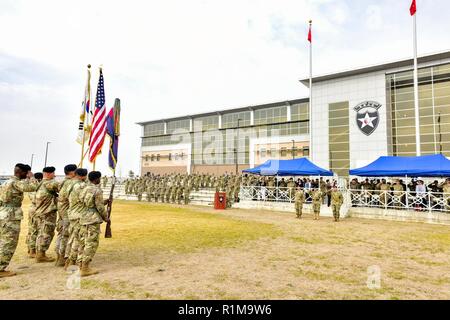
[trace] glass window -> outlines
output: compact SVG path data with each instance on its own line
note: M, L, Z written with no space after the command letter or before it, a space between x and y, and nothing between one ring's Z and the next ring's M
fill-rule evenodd
M340 176L348 176L348 172L350 164L349 143L349 102L343 102L339 103L334 103L329 105L329 156L330 170L331 170Z
M424 154L438 153L440 150L440 134L447 132L446 125L450 120L447 115L450 113L450 63L445 65L423 68L419 70L419 105L421 148ZM393 155L414 156L416 152L415 137L415 122L414 97L413 74L411 71L388 75L387 78L388 106L391 112L392 143ZM443 154L450 157L450 149L443 147Z

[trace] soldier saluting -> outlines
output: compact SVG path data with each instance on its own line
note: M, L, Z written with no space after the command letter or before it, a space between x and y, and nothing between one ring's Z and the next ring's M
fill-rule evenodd
M37 185L29 179L32 178L31 168L27 165L18 163L14 168L14 175L3 187L0 196L0 278L13 276L17 273L5 270L8 266L15 252L18 243L20 231L21 221L23 217L23 212L21 207L24 196L23 192L35 192Z
M42 182L38 186L36 190L35 202L36 204L35 215L34 219L35 219L38 230L36 242L36 262L39 263L56 261L55 259L46 256L46 251L48 250L54 236L56 226L57 212L57 198L60 184L55 179L55 167L47 167L42 170L44 176Z

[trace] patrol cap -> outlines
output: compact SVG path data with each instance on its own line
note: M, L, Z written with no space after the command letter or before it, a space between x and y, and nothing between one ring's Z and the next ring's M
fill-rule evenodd
M68 164L70 165L66 165L64 168L65 175L66 174L67 174L71 172L73 172L77 170L77 166L74 164Z
M98 171L91 171L88 176L89 181L91 181L91 182L97 179L101 178L101 173Z
M43 174L40 172L38 172L34 174L34 178L39 180L43 178Z
M79 168L75 170L75 174L78 176L83 177L87 176L88 172L87 169L81 168Z

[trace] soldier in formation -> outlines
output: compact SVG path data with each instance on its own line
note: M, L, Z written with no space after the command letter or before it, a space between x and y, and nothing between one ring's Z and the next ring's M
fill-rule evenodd
M6 270L15 252L20 232L20 225L23 214L21 207L25 192L30 194L31 206L29 214L29 232L26 238L29 256L35 259L37 263L43 263L56 261L56 266L63 267L78 264L81 269L81 276L87 276L98 273L89 267L98 247L100 230L100 223L109 221L104 206L108 204L108 200L104 201L100 184L105 180L101 180L101 173L94 171L89 174L89 184L85 183L88 170L79 168L74 165L68 165L64 168L65 178L62 182L55 181L55 167L45 167L42 174L32 174L30 166L20 163L15 166L14 175L2 188L0 192L0 278L14 276L14 272ZM58 233L56 240L56 259L46 255L55 233L55 229Z
M190 200L190 196L193 191L197 191L201 189L212 189L218 192L225 192L227 195L227 206L231 207L233 203L238 202L239 198L240 187L242 182L242 175L225 174L220 176L216 176L208 174L167 174L163 175L147 174L145 176L127 179L123 182L126 195L133 195L137 196L138 201L146 200L149 202L155 202L179 204L189 204Z
M37 183L31 179L33 177L30 166L19 163L14 167L14 176L8 180L2 188L0 195L0 278L14 276L14 272L5 270L8 267L17 247L20 233L21 220L23 219L23 212L21 207L25 192L35 192L37 188Z
M301 219L302 216L303 204L305 201L305 196L304 191L300 188L298 188L296 193L295 196L295 203L296 215L298 219Z

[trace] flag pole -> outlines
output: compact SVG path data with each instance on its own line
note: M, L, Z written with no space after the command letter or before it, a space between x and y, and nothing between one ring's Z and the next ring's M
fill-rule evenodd
M82 143L81 152L81 158L79 166L81 168L83 167L83 163L85 155L84 152L85 146L86 130L88 125L88 116L86 110L86 102L85 100L84 111L83 131ZM89 63L87 67L88 69L88 81L87 85L88 95L89 102L90 100L90 70L91 66ZM86 95L85 98L86 100Z
M417 18L416 20L417 14L416 10L414 7L413 22L413 32L414 66L414 98L415 120L415 124L416 146L416 155L421 157L421 147L420 126L420 122L419 101L418 70L418 66L417 43Z
M309 139L310 143L309 150L309 157L312 162L313 160L313 142L312 127L313 123L312 108L312 101L313 103L312 94L312 69L313 65L312 48L312 20L310 20L309 23L309 34L308 39L310 43L310 70L309 87L310 91L309 96L310 96L309 103Z

